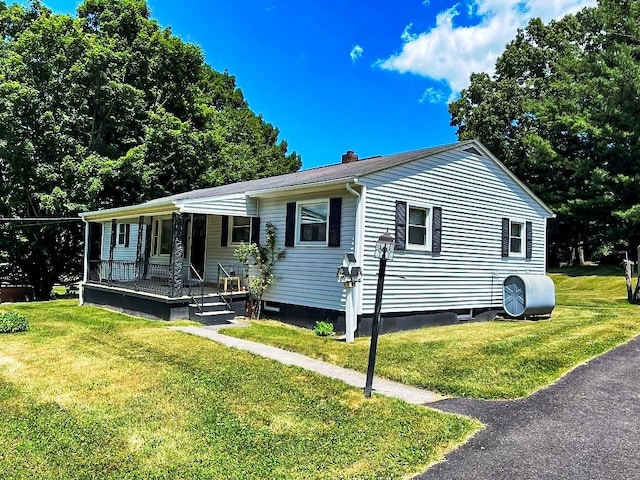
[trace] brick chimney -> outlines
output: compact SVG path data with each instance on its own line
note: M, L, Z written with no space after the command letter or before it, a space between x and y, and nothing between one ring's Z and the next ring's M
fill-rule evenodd
M344 154L342 156L342 163L350 163L358 161L358 155L353 151L349 150Z

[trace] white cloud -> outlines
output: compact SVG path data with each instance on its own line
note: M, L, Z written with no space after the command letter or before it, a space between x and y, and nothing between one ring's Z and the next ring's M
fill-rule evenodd
M547 22L596 4L596 0L465 0L441 12L436 16L436 25L431 30L417 34L411 32L412 24L407 25L401 35L403 44L400 52L375 63L382 68L403 73L411 73L446 82L454 95L469 84L469 77L472 72L482 72L493 73L496 59L504 50L506 44L515 36L517 29L525 27L532 17L541 17L543 21ZM454 20L459 16L461 11L469 15L470 25L464 26L457 26Z
M427 87L424 91L421 97L418 101L421 103L434 103L436 104L441 103L445 100L446 96L442 91L432 87Z
M362 56L363 52L364 51L362 47L358 45L355 45L352 49L349 55L350 55L352 62L354 62Z

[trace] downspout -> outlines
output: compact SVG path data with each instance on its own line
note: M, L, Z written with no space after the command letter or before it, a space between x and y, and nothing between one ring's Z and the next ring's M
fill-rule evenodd
M81 286L80 284L79 293L79 304L81 307L84 303L84 288L87 282L88 278L89 260L88 261L89 245L89 223L84 216L82 220L85 224L85 239L84 244L83 279Z
M359 184L357 179L353 180L354 185L360 185L362 193L357 192L350 183L346 183L345 187L348 192L355 196L357 200L356 213L356 220L354 236L354 252L356 259L358 265L363 269L364 265L364 257L363 253L364 249L364 201L365 187ZM362 282L357 282L353 290L351 302L352 314L352 331L347 331L346 334L347 341L353 341L353 337L357 328L357 317L362 311L362 307L363 289ZM347 314L345 311L345 325L347 322Z

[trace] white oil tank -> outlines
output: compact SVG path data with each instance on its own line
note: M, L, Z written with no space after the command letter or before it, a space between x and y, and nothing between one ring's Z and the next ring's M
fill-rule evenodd
M504 280L503 287L503 307L505 311L509 316L523 318L523 317L543 315L550 315L555 306L555 289L553 281L545 275L539 275L523 274L509 276Z

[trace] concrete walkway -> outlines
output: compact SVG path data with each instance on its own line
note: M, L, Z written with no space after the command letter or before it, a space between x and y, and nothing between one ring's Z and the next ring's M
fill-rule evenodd
M366 378L365 374L333 365L329 363L278 348L251 341L220 334L218 330L235 326L231 324L202 327L171 327L172 329L209 339L229 347L247 351L257 355L275 360L288 365L293 365L322 375L340 380L354 387L364 389ZM377 377L374 377L373 384L374 394L378 394L399 399L412 404L422 404L435 402L446 398L436 393L402 384Z

